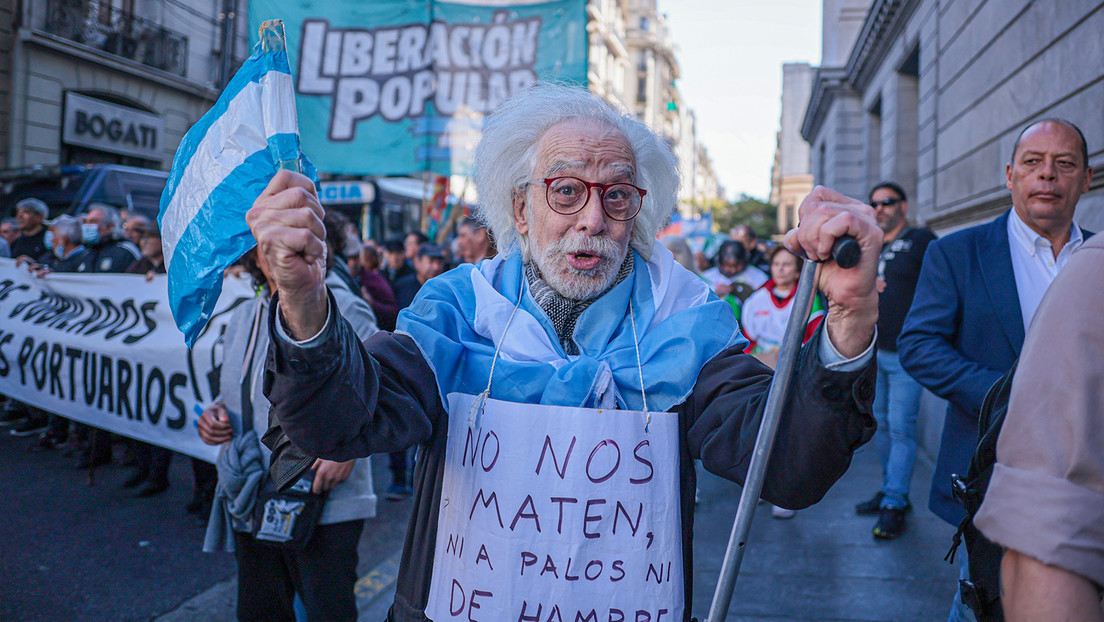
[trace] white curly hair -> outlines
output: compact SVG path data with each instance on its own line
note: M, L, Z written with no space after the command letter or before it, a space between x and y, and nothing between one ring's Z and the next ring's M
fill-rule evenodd
M634 220L631 246L646 259L650 258L658 232L676 208L680 177L677 160L668 141L651 131L645 124L616 110L607 102L581 88L555 83L539 83L529 87L500 105L484 122L481 140L476 149L474 160L474 177L479 197L478 217L491 229L499 249L505 255L520 249L525 259L529 258L528 239L517 232L513 212L514 192L524 189L535 173L538 142L547 129L561 122L574 119L595 120L621 132L628 141L636 160L636 176L632 183L647 190L640 212Z

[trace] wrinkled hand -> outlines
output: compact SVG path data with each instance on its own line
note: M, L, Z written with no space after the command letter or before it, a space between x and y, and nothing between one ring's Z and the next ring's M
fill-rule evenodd
M331 490L339 484L345 481L349 476L354 466L356 461L352 460L347 462L337 462L321 459L317 459L311 469L316 471L313 482L312 492L317 494Z
M210 445L217 445L228 440L232 437L232 431L227 410L222 402L215 402L206 408L198 420L198 433L202 441Z
M820 268L819 288L830 301L826 328L831 342L842 355L851 358L861 353L870 345L878 315L878 295L876 284L877 267L884 233L878 228L872 208L863 202L850 198L823 186L817 186L804 200L799 209L799 226L785 234L785 245L792 251L806 258L824 262ZM831 250L835 240L844 235L852 235L860 245L862 255L858 265L850 269L841 269L831 258Z
M19 267L25 264L27 264L32 271L37 266L37 262L29 256L25 255L21 255L16 258L16 267Z
M318 200L313 183L304 175L280 169L246 215L246 220L258 244L258 250L267 265L266 276L280 295L280 305L286 329L294 339L305 339L319 332L324 325L327 311L327 299L324 281L326 270L325 229L323 223L324 210Z

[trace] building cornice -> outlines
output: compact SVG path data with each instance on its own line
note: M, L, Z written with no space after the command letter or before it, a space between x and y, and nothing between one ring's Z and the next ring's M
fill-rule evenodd
M847 71L841 67L818 67L815 72L809 102L805 110L805 114L800 131L802 136L808 143L813 144L820 130L828 111L836 95L841 92L847 92L851 90L845 81Z
M846 66L847 80L858 90L863 90L868 84L904 28L920 0L874 0L852 49Z

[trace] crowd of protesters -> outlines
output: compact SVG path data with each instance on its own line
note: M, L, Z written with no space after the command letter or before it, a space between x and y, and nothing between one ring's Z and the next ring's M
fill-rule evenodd
M911 508L910 485L917 450L916 427L921 389L925 387L950 402L930 506L942 518L954 524L964 517L945 483L952 471L964 472L977 441L976 417L986 390L1017 358L1035 310L1058 271L1091 235L1072 220L1077 201L1092 179L1084 136L1068 121L1045 120L1026 127L1015 146L1006 172L1015 207L996 221L938 241L931 231L908 223L908 198L904 187L889 180L873 187L867 198L885 238L878 269L877 382L873 409L878 425L877 442L883 469L883 487L854 507L858 514L878 517L871 533L877 538L890 541L904 533ZM477 263L496 254L494 241L482 221L465 217L450 244L417 231L381 242L364 239L348 219L327 219L327 242L335 259L327 283L366 303L374 317L372 330L394 331L398 313L412 303L424 283L461 263ZM49 221L46 203L27 198L16 205L16 217L0 220L0 257L12 257L41 276L61 272L156 274L165 272L158 226L142 214L127 214L109 205L93 204L80 217L60 216ZM670 236L661 239L681 265L707 282L717 296L728 302L749 341L746 351L773 368L790 317L803 261L780 244L759 238L749 225L740 225L710 251L696 250L682 237ZM134 469L122 485L144 498L166 491L172 451L106 433L5 397L0 410L0 423L14 436L35 437L30 451L59 451L85 470L117 461ZM413 450L390 453L391 481L384 493L388 500L402 500L412 495ZM193 458L195 493L188 510L200 514L209 513L216 491L214 467ZM986 529L1011 546L1034 552L1024 526L1003 527L999 516L989 512ZM214 415L200 435L214 445L229 440L229 427ZM818 294L806 322L804 339L810 338L825 315L827 302ZM994 279L1002 279L996 294L1008 307L995 309L996 299L977 296ZM971 620L960 593L954 600L951 620ZM254 553L239 554L239 571L258 563ZM1005 478L1026 477L1014 465L1004 467ZM1057 219L1039 205L1060 202ZM775 518L793 518L793 510L773 508ZM1010 345L992 326L1006 324ZM1101 574L1098 565L1084 565L1091 579ZM984 270L969 263L982 256L989 258ZM962 555L963 579L970 577L967 556ZM964 291L947 291L945 283L959 283ZM975 252L991 248L1001 251L1000 257ZM345 533L342 546L356 548ZM999 336L1002 350L987 342ZM1039 178L1051 185L1037 192ZM358 536L363 517L357 517L355 531ZM1060 554L1047 559L1061 565Z
M48 220L49 206L39 199L28 198L16 203L15 216L0 220L0 257L9 257L42 278L51 273L125 273L145 275L147 280L166 272L158 223L138 212L131 213L106 204L92 203L78 216L62 215ZM394 330L398 312L409 305L424 282L463 262L476 263L497 253L486 226L474 217L463 218L450 244L435 244L420 230L383 241L363 240L353 223L335 210L326 223L341 231L327 238L332 241L331 252L342 259L331 267L331 282L367 303L374 317L370 323L382 330ZM127 439L37 408L0 394L0 424L11 436L33 438L29 452L57 451L61 456L73 459L76 469L89 470L115 463L131 469L121 486L139 497L154 497L169 488L169 471L174 451L137 440ZM210 512L217 479L213 465L191 457L195 491L186 511L205 518ZM413 453L399 452L391 456L392 482L384 494L389 501L409 498ZM260 279L260 269L246 270L247 258L230 270Z
M155 222L140 214L127 212L109 205L93 203L78 217L62 215L48 221L48 206L36 198L27 198L16 204L16 218L4 221L0 232L17 266L23 266L42 277L52 273L128 273L145 275L147 280L165 272L160 232ZM74 459L75 468L90 471L112 463L116 447L120 456L118 462L132 469L121 485L139 497L151 497L163 493L169 486L168 473L173 454L170 450L135 440L125 439L5 397L0 407L0 423L12 436L35 438L29 450L34 452L57 451L64 457ZM198 516L209 510L214 488L214 466L193 458L194 494L186 509Z

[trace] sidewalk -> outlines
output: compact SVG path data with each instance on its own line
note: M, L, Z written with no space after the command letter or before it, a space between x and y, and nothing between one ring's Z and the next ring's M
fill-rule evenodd
M908 531L895 541L876 541L870 532L877 518L856 516L853 505L870 497L881 486L881 468L873 442L861 448L848 472L818 504L789 520L772 519L766 503L758 508L727 620L736 621L936 621L946 619L957 583L957 569L943 561L954 530L926 508L933 464L923 455L918 459L912 485L913 511L908 514ZM700 619L707 617L738 503L739 487L708 474L700 479L700 503L695 528L695 572L694 615Z
M876 541L870 533L876 518L856 516L852 505L871 496L880 487L881 475L876 450L870 443L857 454L851 468L820 503L789 520L771 519L768 504L759 506L727 620L748 622L825 621L931 622L945 620L956 585L957 569L943 561L954 530L926 509L932 465L924 455L919 458L913 480L914 509L908 516L908 531L894 542ZM700 503L695 524L695 588L693 613L700 621L707 617L738 501L739 487L706 473L699 480ZM360 622L382 622L392 601L402 539L391 535L396 550L363 574L356 587ZM165 622L233 619L235 581L232 577L159 619Z

